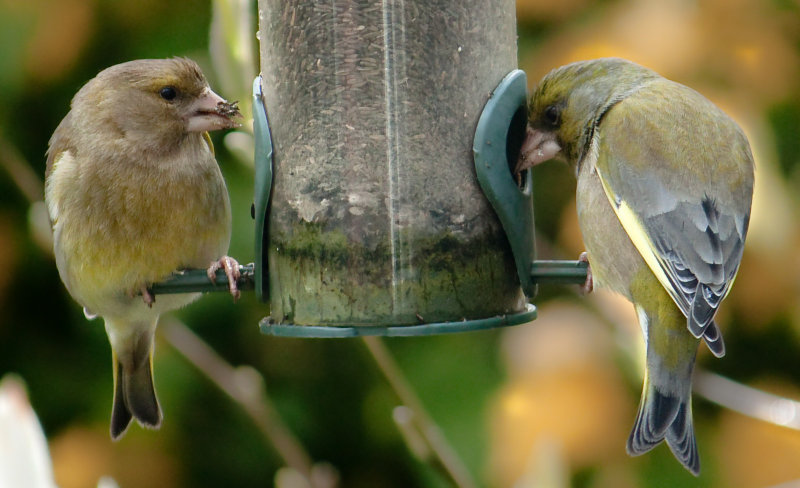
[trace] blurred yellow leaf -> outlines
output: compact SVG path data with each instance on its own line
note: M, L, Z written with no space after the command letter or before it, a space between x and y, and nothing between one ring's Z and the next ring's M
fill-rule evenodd
M538 319L529 325L507 331L503 343L509 370L509 379L495 397L490 417L491 439L490 473L494 486L510 486L524 474L529 478L531 464L542 455L541 449L560 452L570 470L625 457L624 443L632 420L635 402L630 396L614 361L614 342L609 336L609 328L579 305L555 303L543 306Z
M736 486L740 488L761 488L800 479L800 432L749 418L730 411L722 411L715 447L718 452L719 464L725 468L723 472L728 486ZM800 398L800 390L794 386L783 385L772 382L763 382L758 386L773 393L793 398Z
M128 432L125 438L113 444L106 429L101 430L75 426L71 427L60 433L51 440L50 447L56 481L60 488L83 488L95 486L103 476L110 475L123 487L130 486L150 486L164 488L180 486L177 476L174 457L163 445L163 432L158 434L145 432Z

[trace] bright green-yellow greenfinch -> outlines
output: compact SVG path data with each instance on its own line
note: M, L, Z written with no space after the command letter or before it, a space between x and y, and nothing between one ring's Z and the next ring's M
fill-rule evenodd
M73 298L84 307L87 317L102 316L112 349L115 387L110 429L113 440L122 436L133 417L145 427L159 428L163 414L155 393L152 374L153 338L159 314L195 301L199 294L163 295L155 299L147 287L184 268L225 268L234 297L238 264L226 255L231 235L231 213L227 190L206 131L235 127L238 110L212 91L198 65L189 59L177 58L161 60L137 60L109 67L85 84L73 98L70 110L50 139L47 159L45 196L54 235L54 252L60 277Z
M645 337L647 367L640 406L627 446L630 455L644 454L665 439L676 458L696 476L700 468L691 414L691 377L700 337L717 357L724 355L724 345L713 316L731 288L740 263L750 215L754 176L754 162L747 139L737 124L717 107L695 91L636 64L622 59L600 59L570 64L553 70L540 81L530 101L528 129L517 168L517 172L554 157L576 166L578 218L591 266L591 277L597 284L626 296L634 305Z

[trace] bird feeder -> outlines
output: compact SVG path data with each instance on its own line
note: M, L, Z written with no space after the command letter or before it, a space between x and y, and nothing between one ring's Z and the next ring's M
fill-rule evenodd
M346 337L362 335L419 335L472 330L526 323L536 318L536 308L530 304L539 282L584 282L586 265L575 261L535 261L531 174L527 170L518 181L512 174L526 128L526 77L517 68L515 5L514 0L454 1L406 0L317 2L262 0L258 3L261 74L253 85L254 128L256 139L254 213L256 229L255 264L245 270L260 300L269 303L270 315L259 324L265 334L302 337ZM155 293L178 292L194 275L199 286L204 277L190 273L153 287ZM219 274L215 289L225 289L225 278Z

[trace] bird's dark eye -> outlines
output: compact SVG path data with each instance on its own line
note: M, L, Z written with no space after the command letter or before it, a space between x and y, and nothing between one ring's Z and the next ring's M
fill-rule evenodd
M550 105L545 109L544 114L544 118L546 122L552 126L557 126L560 121L560 108L555 105Z
M165 86L159 90L159 95L165 100L170 101L174 100L177 96L177 91L175 87L169 86Z

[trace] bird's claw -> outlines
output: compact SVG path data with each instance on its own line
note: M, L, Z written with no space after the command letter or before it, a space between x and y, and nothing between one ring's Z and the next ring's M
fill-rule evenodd
M150 308L152 308L154 301L155 303L155 298L146 285L142 285L140 289L140 293L145 304Z
M591 270L591 265L590 265L587 252L582 252L579 256L578 261L587 263L587 276L585 282L581 285L580 289L583 295L587 295L593 291L593 276Z
M216 283L216 270L223 269L227 278L229 291L235 301L240 298L240 292L237 285L237 282L241 276L239 264L235 259L228 256L222 256L219 260L212 262L207 270L207 276L212 283Z

